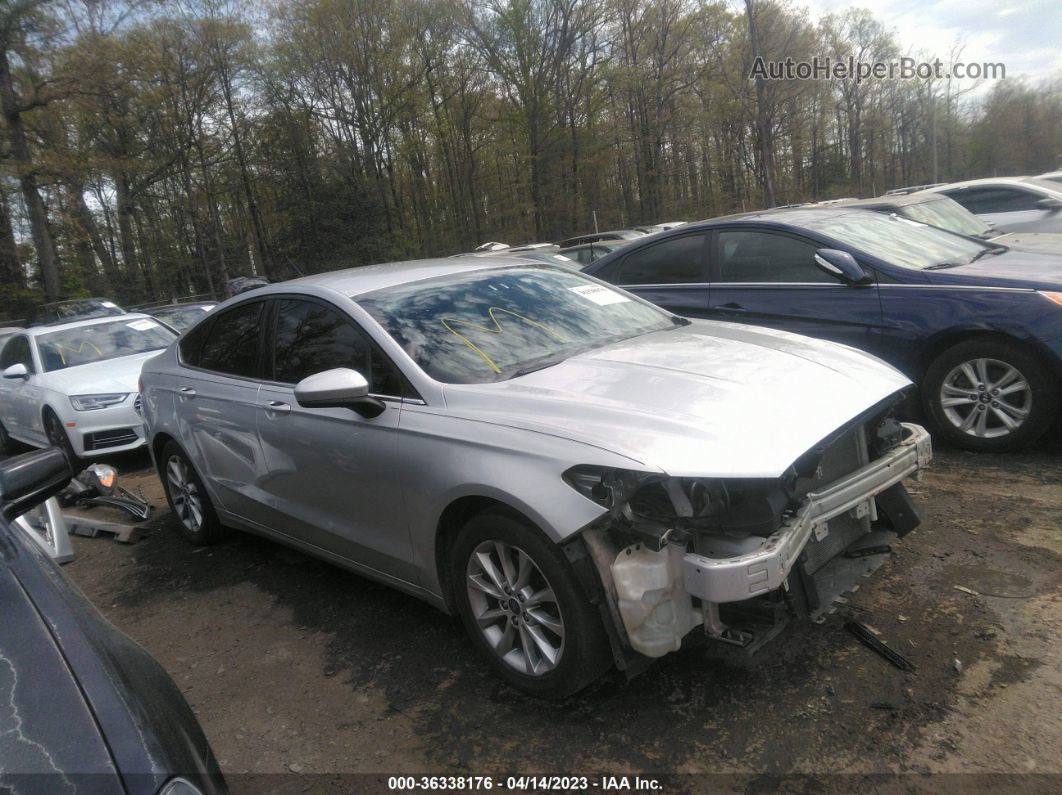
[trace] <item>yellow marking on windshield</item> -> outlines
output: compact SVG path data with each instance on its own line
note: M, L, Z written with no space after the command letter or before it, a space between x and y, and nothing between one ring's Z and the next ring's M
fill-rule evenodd
M442 322L443 326L474 351L491 367L493 371L500 374L502 371L488 355L466 337L449 324L459 324L469 326L487 333L497 334L503 331L501 324L495 314L497 312L508 314L541 329L561 342L567 342L568 339L546 326L517 313L503 308L490 307L487 314L494 323L494 328L483 326L471 321L457 319L451 320L446 318Z
M94 344L90 341L83 339L77 347L65 345L58 343L49 343L51 346L60 357L61 361L66 365L66 359L63 352L64 350L73 354L81 354L87 347L91 347L99 357L103 356L102 351Z

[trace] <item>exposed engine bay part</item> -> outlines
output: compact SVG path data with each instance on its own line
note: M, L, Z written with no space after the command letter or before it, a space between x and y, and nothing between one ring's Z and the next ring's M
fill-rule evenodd
M660 657L681 647L683 637L701 622L700 616L694 611L691 599L685 591L681 574L684 546L670 543L663 549L653 551L639 542L622 550L611 565L611 573L617 597L618 606L631 647L635 650L649 657Z
M655 658L678 649L690 630L701 623L708 638L745 648L762 644L762 623L754 636L735 616L741 613L775 616L766 629L793 615L817 618L891 556L890 542L919 523L917 512L901 482L929 463L932 453L928 432L915 424L894 424L887 418L867 425L850 426L797 463L785 477L769 481L711 481L623 471L568 471L569 482L611 509L581 534L602 579L621 642L640 654ZM763 610L748 610L750 604L767 599Z

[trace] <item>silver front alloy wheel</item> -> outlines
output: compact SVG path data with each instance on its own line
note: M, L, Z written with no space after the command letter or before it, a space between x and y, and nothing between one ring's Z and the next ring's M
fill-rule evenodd
M951 370L942 383L940 395L941 407L947 420L961 432L980 438L999 438L1016 432L1026 420L1032 408L1032 390L1027 378L1016 368L1004 361L988 358L977 358L962 363Z
M203 518L202 502L197 486L192 477L187 464L180 456L174 455L167 460L167 480L174 511L181 522L187 529L193 532L198 532L202 526Z
M554 670L560 662L564 651L565 629L559 603L551 585L528 554L516 546L494 540L481 542L469 557L466 568L466 584L469 601L476 624L494 653L517 671L528 676L542 676Z

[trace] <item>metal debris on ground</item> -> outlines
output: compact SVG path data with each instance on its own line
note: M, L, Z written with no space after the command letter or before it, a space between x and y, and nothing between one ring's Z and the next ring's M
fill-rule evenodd
M845 629L868 647L884 658L900 670L915 672L915 666L906 658L888 646L874 635L868 627L858 622L850 621L845 623Z
M63 514L69 532L75 535L86 537L95 537L102 533L107 533L112 535L116 541L129 544L135 543L146 534L141 527L119 523L99 520L72 513Z

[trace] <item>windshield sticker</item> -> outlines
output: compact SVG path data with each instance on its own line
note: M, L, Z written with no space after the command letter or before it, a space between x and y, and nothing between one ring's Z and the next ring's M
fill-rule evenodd
M594 303L600 305L607 305L626 302L632 300L624 295L601 285L588 284L569 288L569 290Z
M128 327L138 331L146 331L157 327L159 325L153 321L142 319L127 323L126 324Z

